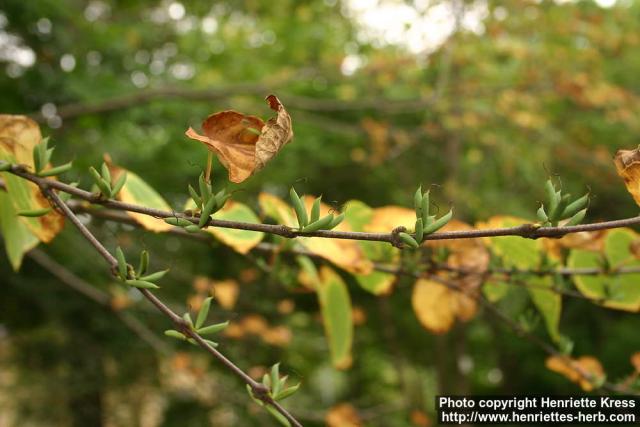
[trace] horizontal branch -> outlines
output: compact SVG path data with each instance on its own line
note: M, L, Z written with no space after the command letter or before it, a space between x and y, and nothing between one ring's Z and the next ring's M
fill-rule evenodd
M537 224L524 224L512 227L437 232L424 237L425 241L464 239L487 237L516 236L529 239L548 238L557 238L574 233L626 227L640 224L640 216L630 218L571 226L541 227ZM403 247L397 235L397 230L385 233L361 232L329 230L303 233L285 225L278 225L214 219L209 219L206 226L261 232L277 235L287 238L304 237L316 237L368 241L376 241L389 243L397 247ZM52 179L42 178L25 170L24 166L12 166L10 172L33 182L42 187L53 188L70 194L91 203L119 210L139 213L157 218L183 218L197 225L200 218L196 215L188 215L184 213L151 208L104 198L99 194L95 194Z

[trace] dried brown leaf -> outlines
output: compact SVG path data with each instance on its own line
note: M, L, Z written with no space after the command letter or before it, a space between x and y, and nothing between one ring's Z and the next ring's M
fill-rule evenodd
M186 132L186 136L204 143L208 149L216 154L223 165L229 172L229 180L236 183L240 183L264 167L293 137L291 118L277 97L270 94L266 99L271 109L277 112L276 116L268 120L266 125L260 118L230 110L212 114L203 122L202 127L204 135L199 134L190 127Z

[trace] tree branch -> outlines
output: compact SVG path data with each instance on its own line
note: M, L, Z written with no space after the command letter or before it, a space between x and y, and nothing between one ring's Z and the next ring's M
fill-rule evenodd
M523 224L518 226L490 229L481 229L437 232L424 237L424 241L463 239L486 237L517 236L530 239L547 238L557 238L574 233L626 227L640 224L640 216L628 218L573 226L541 227L537 224ZM281 236L286 238L305 237L316 237L368 241L386 242L396 246L401 246L395 232L381 233L326 230L304 233L283 225L277 225L224 220L216 219L209 219L206 226L262 232ZM119 210L139 213L158 218L182 218L197 224L199 220L198 216L191 216L175 211L171 212L103 198L99 194L95 194L52 179L43 178L26 171L23 166L14 165L9 172L33 182L42 187L50 187L73 195L88 202Z

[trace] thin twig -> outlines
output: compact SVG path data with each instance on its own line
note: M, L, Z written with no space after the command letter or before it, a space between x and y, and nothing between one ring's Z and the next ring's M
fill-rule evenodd
M254 380L220 352L207 343L200 335L189 327L180 316L174 312L152 293L146 289L139 289L142 295L167 317L171 320L179 331L191 338L206 351L213 356L251 388L253 394L256 398L273 407L294 426L302 426L299 422L284 408L269 395L269 390L262 384ZM39 182L40 188L43 193L74 225L86 239L107 262L110 266L113 275L117 271L118 261L93 235L70 209L51 188L47 186L48 182Z
M573 226L541 227L537 224L523 224L518 226L490 229L481 229L438 232L425 236L425 240L442 240L465 239L485 237L517 236L530 239L535 239L543 237L555 238L578 232L594 231L632 226L640 224L640 216L628 218ZM399 247L403 247L395 232L379 233L326 230L304 233L283 225L278 225L214 219L210 219L206 225L215 227L236 229L268 233L288 238L303 237L318 237L353 240L386 242ZM43 187L49 187L66 192L91 203L105 206L114 209L140 213L157 218L183 218L196 224L199 220L199 216L191 216L178 212L171 212L103 198L98 194L91 193L52 179L41 178L25 170L23 166L14 165L10 172L29 180Z

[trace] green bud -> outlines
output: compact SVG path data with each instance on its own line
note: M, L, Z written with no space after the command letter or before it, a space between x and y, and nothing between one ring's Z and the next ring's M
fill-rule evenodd
M196 233L200 231L201 230L199 226L195 224L191 224L183 228L190 233Z
M139 280L151 282L154 282L161 279L163 277L164 277L169 270L167 268L166 270L162 270L145 276L139 277Z
M50 208L42 208L40 209L30 210L26 210L17 212L18 217L19 216L28 217L40 217L45 215L52 211L52 209Z
M211 302L213 298L211 297L207 297L203 302L197 317L195 326L196 328L200 328L204 323L208 315L210 308Z
M562 211L561 216L562 218L566 218L572 216L587 205L589 201L589 193L587 193L570 204Z
M186 336L181 333L175 330L166 330L165 332L164 330L164 335L170 337L183 340L186 340Z
M567 226L572 226L580 224L584 219L586 215L587 210L586 208L584 209L579 211L564 225Z
M275 396L274 395L274 399L278 401L283 400L297 392L301 384L299 383L294 386L292 386L283 390Z
M333 214L330 214L302 228L301 232L313 232L325 229L333 222L334 218Z
M12 168L12 164L8 162L4 161L0 161L0 172L3 172L8 171Z
M112 189L111 193L111 197L113 198L117 196L122 189L126 182L127 178L127 173L123 171L118 178L115 183Z
M421 214L422 221L424 226L428 225L429 223L430 200L430 190L426 192L425 192L422 197Z
M169 217L164 219L165 222L171 225L181 227L185 227L193 224L192 222L186 219L178 217Z
M58 175L66 172L70 170L73 166L72 162L68 162L68 163L55 167L48 169L37 174L41 177L46 177Z
M204 206L200 214L200 217L198 225L201 228L203 228L209 220L210 215L212 214L216 206L216 198L211 196Z
M120 277L122 280L126 280L128 276L128 267L126 261L125 256L121 248L118 246L115 251L118 264L118 269Z
M320 218L320 208L322 195L321 197L316 198L312 206L310 218L310 223L312 223L316 221Z
M416 212L416 217L421 219L422 215L422 188L423 187L419 186L414 195L414 208Z
M420 244L423 240L424 235L423 230L423 225L422 218L418 218L416 221L415 226L415 240Z
M101 173L103 178L110 184L111 184L111 176L109 168L106 163L103 162L101 166Z
M138 277L146 273L149 263L149 254L147 250L146 250L141 251L141 252L139 264L137 272Z
M197 332L202 335L206 335L213 334L217 333L223 330L228 326L229 322L230 321L224 321L226 322L211 325L197 329Z
M453 213L452 208L448 213L433 222L428 226L424 228L424 234L427 235L431 234L435 232L444 226L451 220Z
M202 199L198 194L194 188L189 184L188 189L190 196L196 205L199 209L202 209Z
M187 311L182 317L187 326L192 330L194 325L192 319L189 313Z
M272 387L271 388L272 395L277 395L281 390L281 386L282 386L280 378L279 369L279 363L277 363L272 366L270 373Z
M343 221L345 217L345 213L343 212L334 218L327 228L328 229L330 230L335 228L336 227Z
M293 187L292 187L290 191L290 198L296 214L298 221L300 231L309 224L307 213L303 203Z
M543 223L547 223L549 220L548 216L546 214L544 207L544 205L541 205L539 209L537 211L537 217L539 221Z
M400 232L398 235L403 242L414 249L419 247L419 245L413 237L408 234L404 232Z
M134 279L129 279L131 280L125 280L125 283L129 285L137 288L148 289L157 289L160 287L155 284L147 281Z

